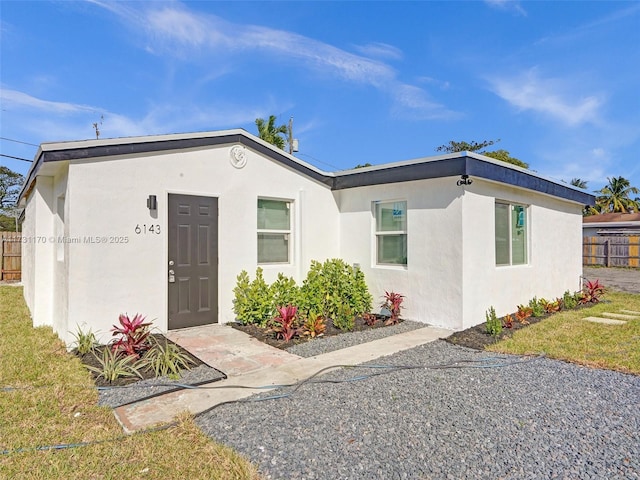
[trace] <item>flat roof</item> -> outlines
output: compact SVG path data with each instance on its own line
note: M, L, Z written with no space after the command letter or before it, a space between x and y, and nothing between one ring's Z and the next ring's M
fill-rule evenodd
M461 152L333 172L326 172L291 155L242 129L229 130L189 133L42 143L39 148L20 194L21 199L44 164L51 162L69 161L123 155L130 155L231 144L241 144L268 157L277 162L319 182L334 190L434 178L467 175L531 190L585 205L594 205L594 196L577 187L542 176L534 172L472 152Z

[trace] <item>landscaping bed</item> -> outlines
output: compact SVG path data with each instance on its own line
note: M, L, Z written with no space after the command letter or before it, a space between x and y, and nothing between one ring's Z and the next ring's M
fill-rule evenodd
M256 324L250 324L244 325L240 323L231 323L232 327L249 335L273 347L285 350L295 345L303 344L312 341L317 341L338 335L389 327L385 323L387 317L379 316L373 325L367 325L362 317L358 316L355 320L353 329L348 331L337 328L331 319L327 319L324 324L325 328L324 333L319 336L312 338L308 336L296 336L288 341L276 338L276 334L271 328L267 327L262 328ZM398 324L404 321L398 318Z
M486 322L469 328L465 330L459 331L444 339L448 343L478 350L483 350L488 346L496 343L503 339L511 337L514 332L533 324L540 322L549 316L549 315L538 317L530 317L526 320L530 323L526 324L518 322L514 322L512 328L504 328L500 334L494 335L487 333Z
M171 344L189 361L189 369L181 368L178 376L158 375L150 366L138 368L139 376L122 376L111 381L107 381L96 372L89 370L95 384L99 389L99 404L103 406L115 407L170 392L179 388L179 384L198 385L215 382L227 378L224 373L204 363L199 359L161 334L151 334L152 342ZM93 353L79 354L75 348L72 353L78 357L85 367L102 368L100 361L104 349L112 347L109 345L96 345ZM144 359L144 353L140 357Z

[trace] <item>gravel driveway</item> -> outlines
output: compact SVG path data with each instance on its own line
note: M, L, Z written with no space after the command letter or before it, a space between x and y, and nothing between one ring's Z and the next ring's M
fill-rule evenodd
M255 463L267 479L539 479L640 479L640 377L603 370L597 370L543 358L521 363L520 357L500 355L501 366L479 368L402 370L351 383L306 384L288 398L222 406L196 419L200 427L213 438L235 448ZM412 365L440 364L463 360L496 359L495 354L480 352L438 341L380 359L375 364ZM324 375L322 379L346 379L369 372L362 369L343 369Z
M605 286L617 290L632 293L640 293L640 268L609 268L603 267L599 268L589 267L583 267L583 275L586 279L591 280L599 279Z

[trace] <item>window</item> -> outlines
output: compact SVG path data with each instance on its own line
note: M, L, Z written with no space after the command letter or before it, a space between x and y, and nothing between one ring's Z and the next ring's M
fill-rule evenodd
M375 202L375 211L377 264L386 265L407 265L407 201L400 201L398 202Z
M516 204L502 203L496 202L495 207L495 245L496 265L521 265L527 263L527 211L526 206Z
M262 199L258 198L257 225L257 239L258 263L289 263L290 249L291 221L291 202L282 200Z

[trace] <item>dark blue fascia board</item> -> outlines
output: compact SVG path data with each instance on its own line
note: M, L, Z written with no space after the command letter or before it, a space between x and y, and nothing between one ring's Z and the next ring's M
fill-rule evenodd
M336 173L333 189L338 190L357 187L401 182L461 175L466 171L465 157L459 157L433 161L429 161L395 166L387 168L371 170L341 175L340 173Z
M586 205L595 205L595 196L583 191L579 191L567 186L562 185L544 178L524 172L471 157L466 157L466 174L473 178L473 176L503 183L509 185L520 187L577 202Z
M104 145L82 148L73 148L42 152L41 156L42 162L50 162L125 155L130 155L195 148L237 143L242 144L255 151L330 187L333 182L333 178L309 168L272 149L261 144L242 134L231 134L222 136L152 141L147 142Z
M336 173L333 189L338 190L358 187L427 179L466 175L495 181L539 192L577 202L586 205L593 205L596 197L586 192L582 192L532 174L473 157L463 155L457 157L398 165L392 167L345 174Z
M22 193L44 162L49 162L146 153L195 148L235 143L242 144L263 155L335 190L435 178L454 177L465 175L491 180L543 193L591 206L596 202L593 195L571 188L529 173L466 155L404 164L347 173L324 174L308 167L240 133L228 135L209 137L151 141L147 142L104 145L82 148L73 148L42 152L24 185Z

